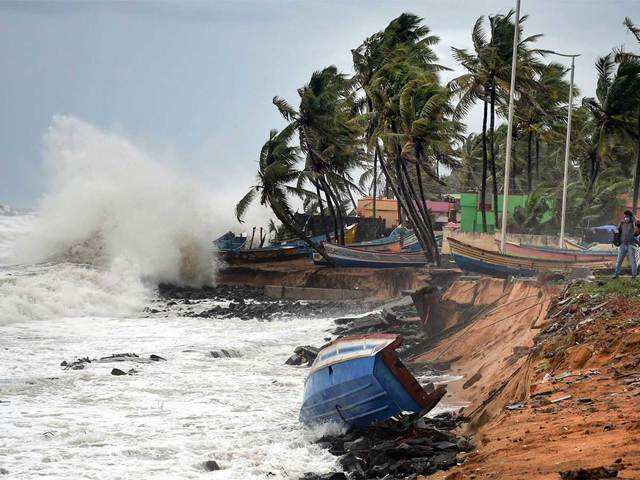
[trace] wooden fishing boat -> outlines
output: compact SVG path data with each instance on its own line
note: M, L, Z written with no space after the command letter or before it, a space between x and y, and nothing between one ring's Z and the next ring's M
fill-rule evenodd
M512 256L537 259L567 261L568 262L603 262L612 261L617 255L617 251L605 251L573 250L557 248L558 247L542 246L524 245L513 242L505 242L505 253ZM496 244L500 245L500 241L496 239Z
M247 240L247 236L236 236L233 232L229 231L215 240L214 241L214 246L216 250L220 252L229 251L235 251L239 250L246 244Z
M300 422L310 425L332 423L347 426L363 427L388 419L401 412L412 412L423 415L435 407L447 390L442 385L435 389L432 383L423 388L398 358L395 351L401 344L402 340L398 334L375 334L346 337L331 342L322 348L312 366L305 384L303 402L300 412Z
M218 256L224 261L228 263L240 263L244 262L251 263L289 260L308 256L308 251L292 246L286 247L269 247L261 248L219 252Z
M429 263L426 258L423 252L389 252L371 251L325 243L323 244L327 257L332 261L335 266L346 267L383 268L414 267L424 267ZM318 255L314 253L314 262L318 263L323 259Z
M518 257L497 252L485 250L474 246L469 245L452 238L448 238L452 257L460 269L467 272L474 272L504 278L509 276L526 277L534 276L541 271L569 271L582 268L593 269L604 269L611 268L615 259L604 261L577 262Z

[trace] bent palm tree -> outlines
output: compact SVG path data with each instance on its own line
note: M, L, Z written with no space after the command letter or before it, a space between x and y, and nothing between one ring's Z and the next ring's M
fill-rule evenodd
M292 125L284 129L279 133L275 130L271 130L269 138L262 147L260 154L257 182L238 203L235 210L238 221L242 222L243 217L251 203L258 197L261 205L269 206L275 215L285 228L303 241L313 250L319 253L327 262L332 263L326 256L324 250L313 242L295 223L288 199L289 194L300 196L313 194L289 184L297 180L300 172L294 167L299 159L298 150L288 145L295 131Z

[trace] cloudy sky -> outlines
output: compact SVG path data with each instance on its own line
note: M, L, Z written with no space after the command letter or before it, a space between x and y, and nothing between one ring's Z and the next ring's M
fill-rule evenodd
M291 0L244 0L197 2L14 2L6 0L0 5L0 202L23 207L33 206L47 188L47 177L42 165L42 138L55 114L71 114L105 130L120 132L164 162L173 163L233 203L254 179L257 153L272 127L280 128L283 122L270 102L276 93L296 103L296 89L307 81L312 71L331 64L350 73L350 51L369 35L384 28L391 19L406 11L418 14L441 40L437 50L444 64L455 68L449 46L470 47L470 30L477 16L507 11L515 2L496 0L353 0L349 1ZM593 65L596 58L621 45L638 48L621 24L626 15L640 23L640 0L523 0L523 13L528 15L526 34L545 33L540 47L583 54L577 63L576 82L585 95L593 94L595 79ZM469 122L472 128L478 128L477 113Z

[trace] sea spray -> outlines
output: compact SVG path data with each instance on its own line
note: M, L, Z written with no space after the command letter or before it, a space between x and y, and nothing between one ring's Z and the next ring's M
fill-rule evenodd
M100 130L81 120L68 116L55 116L45 138L44 160L51 177L51 188L40 204L32 234L18 244L14 254L19 263L34 263L46 261L60 261L91 264L108 270L116 260L133 264L144 280L152 282L171 282L198 286L214 282L214 270L211 243L213 229L210 197L196 182L151 159L148 155L122 136Z

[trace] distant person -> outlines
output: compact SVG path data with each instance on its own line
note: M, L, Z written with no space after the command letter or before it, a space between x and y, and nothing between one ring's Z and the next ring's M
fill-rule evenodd
M635 223L632 211L626 210L622 221L618 226L617 231L614 235L614 244L619 247L615 270L613 278L618 278L620 274L622 263L627 255L631 266L632 276L635 279L637 275L637 270L636 249L637 251L636 236L640 233Z

